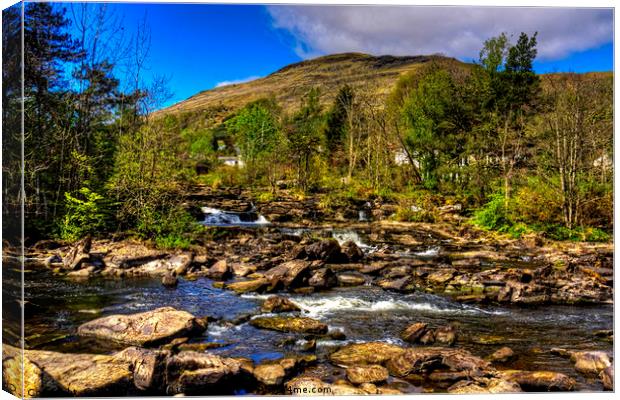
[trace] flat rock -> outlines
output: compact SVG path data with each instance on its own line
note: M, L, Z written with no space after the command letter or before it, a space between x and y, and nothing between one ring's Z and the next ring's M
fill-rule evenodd
M575 385L575 380L563 374L550 371L533 371L511 370L505 370L500 372L500 376L505 380L518 383L522 390L539 392L544 391L570 391L574 389Z
M337 365L355 365L382 364L391 359L403 353L405 350L398 346L382 342L368 342L366 343L359 343L347 345L330 355L330 361Z
M163 307L154 310L136 314L124 315L112 315L94 320L81 325L78 329L78 334L82 336L88 336L132 345L147 346L169 341L175 338L183 336L189 336L200 333L206 329L206 325L188 312L177 310L171 307Z
M337 275L337 280L340 286L358 286L366 284L366 277L362 274L351 272L345 272Z
M249 323L253 326L259 328L279 331L284 332L302 333L323 334L327 333L328 329L328 326L320 321L305 317L258 317L253 319Z
M269 281L264 278L257 278L257 279L235 282L226 284L225 287L226 288L240 294L250 292L260 292L269 286Z
M346 373L347 377L353 384L372 383L379 383L383 382L387 380L389 375L388 371L385 367L378 365L369 365L365 366L354 366L347 368Z

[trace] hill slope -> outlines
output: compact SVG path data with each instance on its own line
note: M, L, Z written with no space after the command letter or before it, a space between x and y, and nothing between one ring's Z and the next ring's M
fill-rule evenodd
M320 57L289 65L263 78L244 83L225 86L201 92L172 106L160 111L160 113L179 113L197 111L208 109L220 109L222 113L228 113L256 99L273 95L285 111L291 111L299 107L302 96L312 87L321 87L321 102L327 104L331 102L342 85L349 84L355 88L366 87L370 84L378 95L385 96L389 93L400 76L410 71L415 70L424 64L433 61L466 65L455 59L439 56L409 56L405 57L385 56L378 57L357 53L346 53Z

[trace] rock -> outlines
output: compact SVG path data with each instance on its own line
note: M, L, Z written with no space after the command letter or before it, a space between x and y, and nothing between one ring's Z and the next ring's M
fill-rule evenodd
M575 364L575 370L585 375L596 376L611 364L611 362L607 353L600 351L586 351L582 352L575 352L571 353L571 359Z
M189 252L185 252L171 257L168 261L170 265L172 270L176 276L178 276L186 274L189 268L193 261L194 257L193 253Z
M262 329L274 330L284 332L302 333L323 334L327 333L328 329L328 326L320 321L305 317L258 317L250 320L250 325Z
M76 270L72 271L68 273L67 274L68 277L77 278L86 278L91 276L95 273L96 269L96 267L91 265L87 266L84 266L87 264L82 262L82 266L86 267Z
M162 278L162 285L169 288L173 288L177 286L178 284L178 280L176 276L172 273L171 272L167 272Z
M401 338L406 341L411 343L415 343L423 336L426 331L427 324L419 322L412 324L405 329L401 335Z
M368 394L378 394L378 390L377 386L371 383L363 383L358 387L362 390Z
M276 287L278 284L282 284L284 288L289 288L303 286L302 284L306 276L309 272L310 263L302 260L293 260L281 264L268 270L264 275L267 280L270 281L272 287Z
M115 357L130 363L132 367L134 385L139 389L145 391L162 391L164 388L165 370L166 358L172 353L164 350L150 350L137 347L130 347L120 352L115 354Z
M455 327L451 326L445 326L439 328L434 331L434 335L435 343L442 344L447 346L451 346L455 343L457 335Z
M318 289L327 289L336 286L338 281L336 276L332 269L328 268L321 268L314 271L312 275L308 281L308 285L314 287Z
M319 260L331 263L346 262L346 257L342 254L340 245L336 239L330 238L313 243L305 247L303 252L308 260Z
M379 383L383 382L387 380L389 375L387 369L382 366L378 365L370 365L366 366L354 366L347 368L346 373L347 377L353 384L372 383Z
M426 330L424 334L420 337L419 342L421 344L426 345L430 345L434 343L435 341L435 331L433 330Z
M366 277L358 273L348 272L344 272L346 273L341 273L337 275L337 279L340 286L358 286L366 284Z
M267 313L275 313L296 311L300 311L300 308L294 303L287 298L280 296L271 296L265 300L261 307L261 311Z
M189 312L177 310L171 307L163 307L151 311L128 315L112 315L94 320L81 325L78 329L78 335L87 336L133 345L145 346L159 344L183 336L187 336L203 332L207 327Z
M603 384L605 390L613 390L614 384L614 367L613 363L600 372L599 377L601 380Z
M254 376L258 381L267 386L277 386L282 385L286 376L286 373L283 367L279 364L262 364L255 367L253 371Z
M522 392L521 388L517 383L497 378L477 378L474 380L463 380L456 383L447 389L449 394L466 394L489 393L513 393Z
M230 273L230 269L228 265L227 260L223 259L218 261L208 269L206 275L210 278L216 280L225 280L229 277Z
M330 355L330 361L337 365L355 365L382 364L391 359L403 353L405 350L398 346L382 342L366 342L347 345Z
M560 373L549 371L532 371L510 370L499 371L500 376L505 380L518 383L522 390L539 392L544 391L570 391L574 389L575 385L574 379Z
M362 395L366 395L366 392L347 383L341 382L343 383L335 383L330 385L331 395L340 396Z
M86 236L85 238L77 242L69 251L63 261L65 269L74 270L79 269L82 263L88 261L90 258L90 252L92 243L92 239L90 236Z
M441 268L431 273L427 276L427 280L429 284L436 285L442 285L446 283L452 279L456 273L456 270L451 268Z
M408 276L394 280L390 279L381 279L375 282L377 285L386 290L392 290L401 292L405 291L409 291L408 286L412 281L412 277Z
M330 385L315 377L305 376L299 376L285 383L285 393L292 395L317 396L318 395L332 395L331 386Z
M474 374L478 374L488 368L489 363L473 355L467 351L460 349L454 349L435 347L431 347L423 348L418 347L406 349L404 352L389 360L386 365L391 374L399 377L403 377L412 373L424 373L441 368L448 369L452 371L467 371L470 375Z
M259 278L257 279L230 283L225 285L225 288L232 290L239 294L250 292L260 292L269 286L269 281L264 278Z
M505 363L513 359L514 359L515 355L513 351L513 350L508 347L502 347L493 353L488 357L489 361L496 363Z
M238 379L242 373L241 362L231 358L226 358L207 353L200 353L192 351L186 351L178 354L172 357L168 358L165 368L166 372L167 394L177 394L182 393L187 395L208 393L211 394L226 394L238 389Z
M349 262L359 262L364 258L364 254L362 250L352 241L346 241L341 247L341 251L346 257Z
M249 265L242 263L236 263L231 266L232 270L232 271L235 276L244 277L256 271L256 267L255 266Z
M119 359L113 356L88 354L61 353L49 351L25 350L23 354L25 391L26 397L67 396L89 397L100 396L118 396L125 395L132 386L132 375L130 363ZM13 348L7 344L3 344L3 387L7 388L14 394L21 392L21 366L22 358L20 349Z

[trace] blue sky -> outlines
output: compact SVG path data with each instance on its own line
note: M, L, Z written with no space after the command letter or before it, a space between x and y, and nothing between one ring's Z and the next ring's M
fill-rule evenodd
M279 6L180 4L130 4L108 3L108 8L122 17L127 39L135 34L139 23L145 16L151 31L151 45L145 78L167 75L173 96L166 104L171 104L218 85L264 76L288 64L319 55L349 51L359 51L378 55L383 54L406 55L440 53L467 61L475 60L484 39L504 31L516 37L520 31L539 32L539 58L535 64L537 72L575 71L613 71L613 16L611 10L575 9L515 9L497 8L375 7ZM439 17L443 24L436 23Z

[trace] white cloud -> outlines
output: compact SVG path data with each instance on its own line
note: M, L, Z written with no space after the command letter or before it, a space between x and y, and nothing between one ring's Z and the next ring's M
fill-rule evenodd
M613 13L612 9L496 7L419 7L397 6L281 6L268 6L275 27L289 31L297 41L295 50L303 59L322 54L345 52L363 52L378 55L412 55L442 53L446 55L468 60L477 58L484 41L503 32L513 35L514 42L521 31L530 34L538 32L538 58L548 60L562 58L573 52L594 48L613 41Z
M260 76L250 76L250 77L234 80L223 81L216 83L215 87L217 88L220 87L237 84L244 83L255 80L260 78Z

